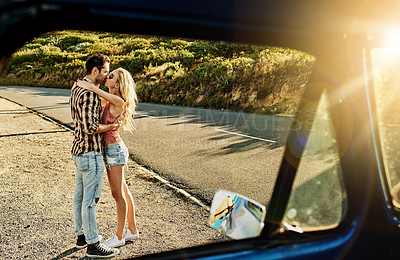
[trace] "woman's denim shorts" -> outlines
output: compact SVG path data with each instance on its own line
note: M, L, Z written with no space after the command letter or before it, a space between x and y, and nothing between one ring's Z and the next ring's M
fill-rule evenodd
M120 141L122 142L110 146L106 146L105 148L105 152L106 166L111 166L120 165L122 164L127 165L129 155L128 150L123 141Z

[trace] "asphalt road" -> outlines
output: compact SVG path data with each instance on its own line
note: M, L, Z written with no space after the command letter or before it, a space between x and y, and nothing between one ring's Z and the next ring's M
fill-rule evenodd
M263 203L268 201L272 193L283 152L288 130L294 119L287 117L268 116L206 109L191 108L143 103L139 103L135 122L136 130L133 135L129 133L121 133L130 153L136 161L150 168L168 180L209 203L217 189L227 189L241 194ZM72 124L69 105L70 90L60 89L9 86L0 86L0 96L16 102L33 110L37 111L68 125Z

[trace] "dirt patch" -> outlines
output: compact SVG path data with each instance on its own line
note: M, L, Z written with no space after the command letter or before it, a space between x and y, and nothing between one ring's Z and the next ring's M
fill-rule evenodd
M0 254L2 259L43 259L80 258L85 256L87 249L75 250L74 246L76 238L73 233L72 205L75 181L75 168L70 155L72 140L72 133L34 114L28 112L25 108L0 98L0 169ZM134 162L130 160L127 181L135 201L137 223L141 238L120 248L121 253L114 259L121 259L215 242L221 239L221 235L207 225L208 211L181 196L165 185L161 184ZM98 209L98 223L99 233L106 239L116 231L116 209L106 177L104 176L103 190Z

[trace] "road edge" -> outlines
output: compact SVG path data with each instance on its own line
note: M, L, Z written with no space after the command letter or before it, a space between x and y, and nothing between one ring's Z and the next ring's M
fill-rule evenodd
M174 190L181 195L190 200L194 203L210 212L210 207L205 204L188 192L178 187L169 181L168 181L156 173L150 170L144 166L140 166L139 169L146 172L156 179L158 182L163 184ZM68 125L61 122L42 113L30 108L23 105L17 102L4 97L0 96L1 99L11 102L20 106L25 109L29 112L57 125L58 126L63 128L72 133L75 131ZM134 161L131 154L130 153L129 158L130 160Z

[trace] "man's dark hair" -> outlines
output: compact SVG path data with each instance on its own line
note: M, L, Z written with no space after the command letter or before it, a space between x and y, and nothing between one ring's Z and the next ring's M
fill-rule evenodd
M102 68L103 68L105 63L110 63L110 59L108 56L101 54L92 54L94 55L90 56L86 62L86 67L87 75L91 74L94 67L97 67L99 71L100 72Z

